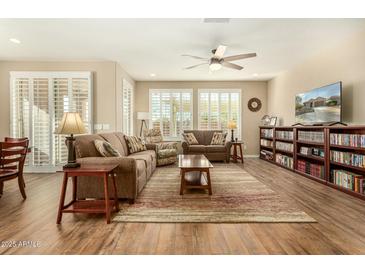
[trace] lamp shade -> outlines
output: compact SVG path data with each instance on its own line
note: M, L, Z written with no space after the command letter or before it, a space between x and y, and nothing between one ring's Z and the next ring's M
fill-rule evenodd
M67 112L65 113L64 113L61 121L58 127L55 131L56 134L82 134L87 132L80 116L79 113L75 112Z
M150 118L149 112L137 112L137 119L140 120L149 120Z
M231 120L230 122L229 120L227 127L230 129L236 129L237 127L237 125L235 121Z

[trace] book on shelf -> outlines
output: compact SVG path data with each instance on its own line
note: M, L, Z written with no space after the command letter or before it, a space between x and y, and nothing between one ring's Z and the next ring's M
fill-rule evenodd
M342 170L335 169L331 170L331 180L333 184L346 188L361 194L364 194L364 182L365 184L364 178L362 175L356 174L348 171Z
M322 131L308 131L298 130L298 140L301 141L307 141L319 143L324 143L324 132Z
M365 135L363 134L349 134L331 133L330 136L330 144L333 145L349 146L352 147L365 148Z
M278 141L276 141L275 145L276 149L290 152L293 152L293 148L295 146L291 143L287 143Z
M268 160L273 160L273 154L274 156L273 152L266 150L261 150L260 153L261 157Z
M275 130L271 129L261 129L261 137L268 138L273 138L273 131Z
M312 163L302 160L298 160L297 163L297 170L304 173L311 175L318 178L324 179L325 175L325 169L323 165L320 165Z
M261 145L264 146L269 147L273 147L273 141L268 140L264 139L261 139L260 142Z
M286 155L280 154L281 153L276 153L275 157L275 161L281 165L282 165L289 168L293 169L293 158Z
M356 167L365 168L365 155L347 152L332 150L330 152L330 159L331 161Z
M301 146L300 149L300 154L307 155L311 155L319 157L324 158L324 149L320 148L312 147Z
M289 140L293 140L293 131L276 131L276 138L281 139Z

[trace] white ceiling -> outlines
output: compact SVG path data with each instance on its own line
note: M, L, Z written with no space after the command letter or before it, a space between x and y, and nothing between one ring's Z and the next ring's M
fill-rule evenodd
M136 80L267 80L325 49L343 41L358 32L365 30L365 19L231 19L228 24L204 23L202 19L0 19L0 60L102 60L117 61ZM201 61L181 56L181 54L190 54L205 57L210 57L212 49L221 44L228 46L225 56L245 53L256 52L258 57L234 62L245 67L241 72L225 68L210 74L207 65L191 70L182 70L183 67L197 64ZM8 40L15 37L22 42L16 45ZM157 77L150 77L151 72ZM255 72L260 76L254 77Z

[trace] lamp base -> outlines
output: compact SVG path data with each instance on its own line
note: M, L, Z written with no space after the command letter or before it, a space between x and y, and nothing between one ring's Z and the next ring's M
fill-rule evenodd
M231 133L231 142L235 142L234 137L234 131L232 128Z
M66 168L76 168L80 167L80 164L78 163L68 163L62 167L65 169Z

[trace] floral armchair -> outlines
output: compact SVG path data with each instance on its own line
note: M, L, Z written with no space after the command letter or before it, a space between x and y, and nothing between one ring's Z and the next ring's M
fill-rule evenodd
M145 142L149 149L153 149L156 151L157 159L157 166L161 166L175 163L177 159L177 150L178 152L177 143L175 142L167 142L163 141L163 138L160 129L159 129L153 128L155 129L144 129L143 134Z

